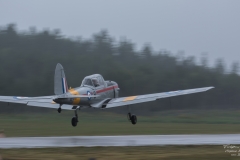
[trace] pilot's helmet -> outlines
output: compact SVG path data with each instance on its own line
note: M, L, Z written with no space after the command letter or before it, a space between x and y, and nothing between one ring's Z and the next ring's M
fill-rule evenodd
M97 79L96 78L92 78L92 80L95 84L97 81Z
M96 78L93 78L92 80L94 84L94 85L98 85L98 82Z

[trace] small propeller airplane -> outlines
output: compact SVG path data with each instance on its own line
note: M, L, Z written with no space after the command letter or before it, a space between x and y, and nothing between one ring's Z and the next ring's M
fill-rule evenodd
M88 76L84 78L80 87L68 89L67 81L65 75L62 65L58 63L55 70L54 85L54 91L55 95L50 96L32 97L8 96L0 96L0 102L16 103L25 104L29 106L43 107L50 108L55 108L61 114L62 109L69 110L74 110L75 116L70 120L73 127L77 126L78 120L78 110L85 108L94 108L105 109L114 107L127 106L140 103L154 101L164 98L201 92L203 92L211 89L215 87L208 87L192 89L183 90L167 92L150 94L140 95L135 96L123 97L118 98L119 94L119 87L117 83L109 80L106 82L100 74L95 74ZM129 112L127 115L129 120L133 124L137 124L137 116Z

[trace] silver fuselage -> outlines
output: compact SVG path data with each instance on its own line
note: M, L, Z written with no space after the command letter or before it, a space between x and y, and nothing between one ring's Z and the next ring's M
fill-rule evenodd
M89 97L73 98L55 99L54 101L57 103L62 104L66 104L75 106L86 107L90 107L93 105L91 104L96 104L105 100L116 98L119 96L119 88L117 83L113 81L104 81L103 85L98 86L86 85L82 84L80 87L74 88L70 88L67 93L64 94L69 95L90 95L88 96L94 95L98 95L98 97ZM88 76L88 78L94 78L94 76L102 76L98 74L96 74L94 75ZM98 106L101 107L103 106Z

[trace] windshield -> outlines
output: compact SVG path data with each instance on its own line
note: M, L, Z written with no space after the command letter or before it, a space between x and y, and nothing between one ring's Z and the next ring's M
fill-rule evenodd
M93 86L91 79L84 79L82 83L82 85L86 85Z

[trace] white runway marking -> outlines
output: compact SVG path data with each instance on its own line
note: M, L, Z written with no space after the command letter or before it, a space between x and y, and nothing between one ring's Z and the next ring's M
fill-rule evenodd
M198 134L200 135L142 135L120 136L81 136L59 137L28 137L6 138L0 138L0 148L38 148L61 147L85 147L106 146L149 146L160 145L158 146L165 145L213 145L236 144L240 144L240 134L202 134L204 135Z

